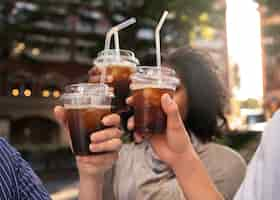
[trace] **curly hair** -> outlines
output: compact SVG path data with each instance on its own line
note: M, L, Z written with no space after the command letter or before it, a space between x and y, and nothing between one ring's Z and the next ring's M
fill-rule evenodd
M188 98L187 107L187 113L184 119L185 126L204 143L212 141L214 137L221 136L224 130L227 125L227 121L224 114L226 99L225 91L217 73L217 67L209 56L197 50L188 47L184 47L175 50L168 54L166 58L164 59L166 64L170 65L177 73L181 81L181 84L185 87Z

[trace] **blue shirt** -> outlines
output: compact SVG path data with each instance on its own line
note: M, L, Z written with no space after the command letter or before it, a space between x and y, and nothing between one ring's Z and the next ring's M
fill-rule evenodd
M22 158L18 151L17 151L5 140L0 138L0 199L3 200L50 200L50 196L42 184L42 183L38 177L31 168L29 164Z

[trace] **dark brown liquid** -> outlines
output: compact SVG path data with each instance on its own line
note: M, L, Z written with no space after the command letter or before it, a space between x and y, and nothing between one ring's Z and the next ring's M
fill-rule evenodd
M135 68L128 66L129 67L113 65L115 66L110 66L106 68L107 70L107 74L112 76L113 78L113 82L108 84L114 88L114 93L115 97L113 100L113 111L118 112L124 112L128 110L127 104L126 103L126 99L130 94L130 90L129 86L131 82L130 77L134 72Z
M135 121L135 131L138 133L144 134L165 133L167 120L166 115L163 111L161 105L161 96L166 93L170 94L172 97L174 92L173 91L169 89L151 88L144 88L140 89L133 90L134 107Z
M107 115L111 112L110 107L106 108L108 107L102 108L103 107L99 108L73 108L67 109L67 117L70 134L72 143L73 150L76 155L88 155L92 154L89 149L90 141L90 135L94 132L103 129L101 121L104 116Z

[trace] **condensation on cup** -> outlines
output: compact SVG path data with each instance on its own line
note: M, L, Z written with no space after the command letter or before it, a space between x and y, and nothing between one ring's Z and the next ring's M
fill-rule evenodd
M101 130L105 128L102 124L101 121L103 117L111 113L111 102L113 95L110 91L108 86L104 84L93 84L84 83L78 84L70 85L65 88L65 93L61 96L66 112L66 116L70 133L73 151L75 155L83 156L92 154L89 149L90 141L90 135L94 132Z
M106 82L107 78L105 81L109 86L113 88L114 93L115 97L113 100L113 110L119 113L127 111L128 108L126 104L126 98L130 95L130 90L129 86L131 82L130 76L136 71L136 67L139 62L135 56L133 52L126 50L121 50L109 49L103 51L99 53L97 58L94 60L94 64L103 74L105 69L106 76L110 76L113 80L110 82Z
M132 77L132 83L130 87L132 91L133 95L133 100L135 119L135 132L142 134L152 134L165 133L167 120L166 115L162 109L161 104L161 99L162 95L166 93L173 97L174 93L180 82L176 75L175 71L169 68L164 67L160 68L154 67L139 67L136 72Z

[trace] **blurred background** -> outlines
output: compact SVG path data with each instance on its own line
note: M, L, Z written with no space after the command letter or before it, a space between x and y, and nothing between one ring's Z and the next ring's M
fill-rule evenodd
M166 9L170 11L167 21L163 28L162 35L162 49L166 50L187 45L200 49L209 53L218 65L220 76L229 94L227 113L231 128L225 136L217 141L235 148L249 161L257 145L266 122L280 106L280 5L278 0L152 0L10 0L1 0L0 5L0 135L8 139L32 165L43 180L54 199L75 199L77 195L77 177L74 160L67 145L67 139L60 126L55 120L52 113L52 108L56 105L65 85L74 82L87 81L87 72L92 66L93 59L104 47L105 33L113 26L131 17L136 17L137 24L120 33L121 49L129 49L135 52L137 57L141 59L146 53L154 51L154 29L162 13Z

